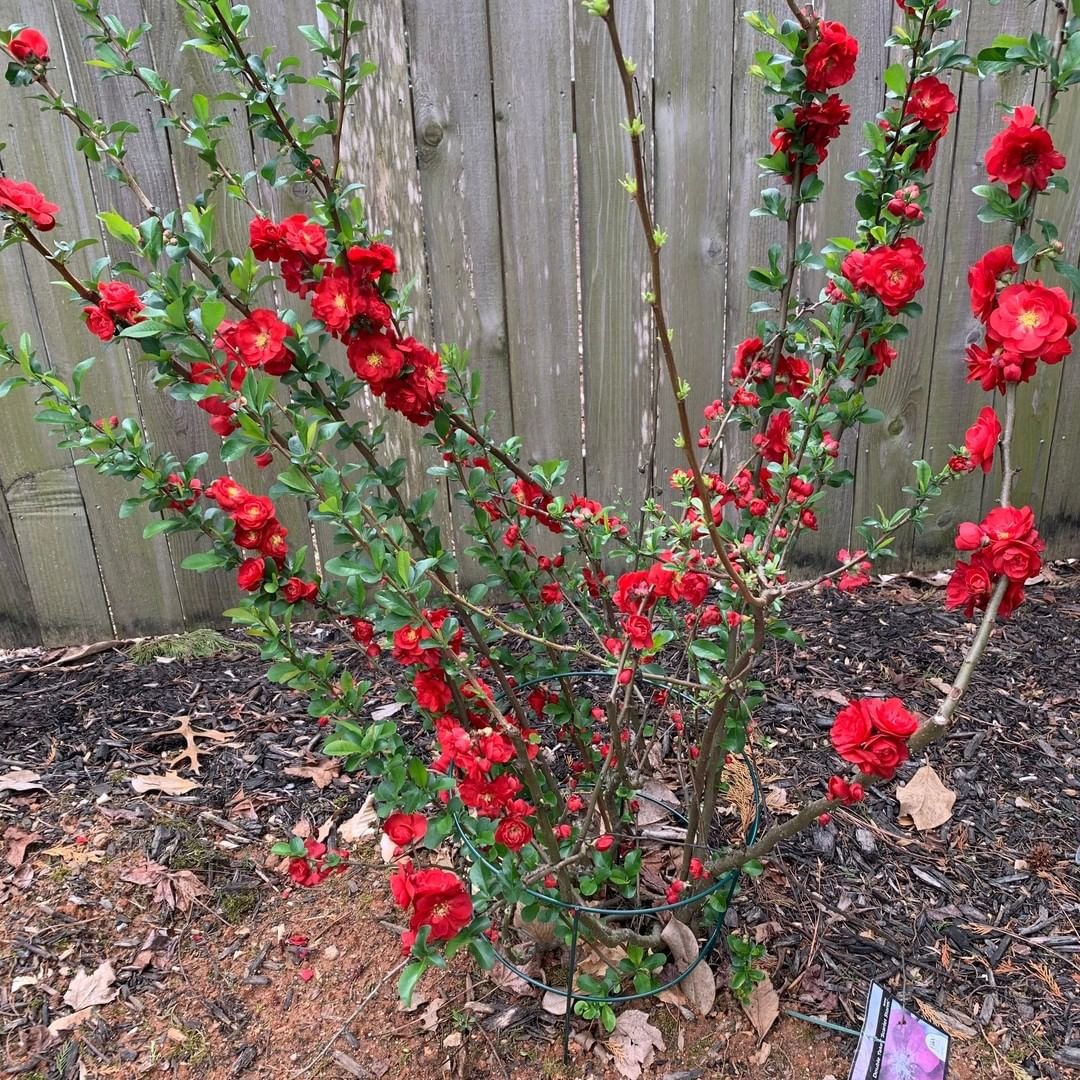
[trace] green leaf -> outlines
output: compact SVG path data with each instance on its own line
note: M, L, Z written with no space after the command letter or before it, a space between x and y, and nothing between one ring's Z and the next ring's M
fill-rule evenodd
M205 572L227 566L227 560L221 555L215 552L201 552L186 556L181 565L182 569L192 570L198 572Z
M908 81L908 70L906 65L902 63L896 63L887 68L884 73L884 78L887 89L896 96L902 98L906 92Z
M141 238L137 228L115 211L104 211L97 215L104 225L108 233L115 238L136 247L140 245Z
M1030 261L1037 251L1038 247L1037 243L1031 235L1027 233L1019 235L1013 245L1013 258L1018 264L1022 265Z
M412 962L406 966L399 978L398 985L399 998L407 1005L411 1002L413 992L417 983L427 969L428 964L426 960Z

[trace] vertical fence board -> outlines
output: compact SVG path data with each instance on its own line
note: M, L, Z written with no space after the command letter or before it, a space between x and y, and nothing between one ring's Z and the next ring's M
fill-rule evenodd
M1000 397L994 400L976 384L966 383L966 345L982 339L982 327L971 311L966 269L992 247L1008 242L1012 234L1004 223L982 224L976 217L980 202L970 189L987 181L983 157L1002 116L997 102L1026 100L1031 90L1030 79L963 78L961 109L954 121L955 158L950 177L938 172L938 183L950 187L947 216L947 233L937 298L937 317L932 338L922 337L933 354L921 457L940 468L949 456L949 446L962 443L965 431L984 405L994 405L1003 419ZM978 518L983 487L981 473L958 478L931 508L923 533L914 538L911 560L917 566L938 567L952 562L955 528L960 522ZM974 55L1000 33L1018 34L1032 25L1029 11L1003 4L993 20L972 16L967 50ZM912 355L912 347L902 341L898 366ZM945 221L930 224L930 228L945 227ZM992 482L985 487L992 492L997 486Z
M215 71L215 61L202 51L180 48L189 35L175 7L165 7L159 11L147 10L147 21L157 19L150 43L154 58L177 57L168 67L176 73L175 84L183 88L177 102L178 111L189 115L192 89L210 96L236 92L236 86L223 74ZM226 98L215 102L211 112L228 114L231 125L217 130L219 160L240 177L254 169L251 137L243 104ZM215 248L241 253L248 247L249 223L255 213L242 201L227 195L222 184L207 203L215 209ZM203 191L206 184L206 168L193 148L183 145L183 132L170 130L171 168L180 205L189 206ZM275 473L282 467L280 455L267 469L260 469L250 456L222 465L216 451L206 467L218 474L226 471L251 491L264 495L274 483ZM310 526L305 499L290 495L276 498L278 520L288 529L290 551L310 544ZM219 610L229 606L236 593L235 583L228 574L215 575L220 590ZM276 307L272 289L265 288L252 306ZM259 181L252 181L246 190L258 206L263 190ZM256 41L250 48L261 49L261 24L255 26ZM241 313L229 307L226 317L235 322L243 317ZM303 301L297 315L305 322L309 313ZM194 550L206 544L198 538L190 539ZM220 444L212 433L207 436L217 450ZM207 418L198 411L197 419L203 423ZM180 571L184 577L192 576L190 571Z
M468 350L471 367L481 374L484 409L495 411L494 432L502 439L513 433L513 422L504 287L487 16L486 0L460 0L452 20L433 19L421 0L405 0L411 75L413 115L424 217L434 342L455 344ZM472 542L460 528L464 505L451 505L456 549L460 552ZM464 580L475 580L464 559L459 561Z
M580 490L582 479L578 313L576 266L574 146L570 57L572 42L568 4L545 0L522 0L513 4L490 4L489 11L506 296L514 416L519 434L525 436L526 463L568 457L567 490Z
M675 5L661 2L655 6L655 75L654 110L656 133L655 203L657 223L671 235L662 257L668 315L681 376L692 385L687 403L692 426L700 426L703 406L725 393L725 311L739 319L733 340L738 340L747 314L739 290L750 264L743 264L747 252L735 249L729 241L729 214L744 186L756 183L756 165L744 174L740 154L747 150L742 141L746 116L731 92L744 86L739 77L746 66L738 51L743 22L735 6L718 4ZM671 442L678 429L670 382L662 371L658 453L658 480L662 486L672 469L685 466L684 453Z
M40 644L42 640L33 598L6 499L0 482L0 648L26 647Z
M406 281L416 275L412 334L465 346L485 380L484 402L497 413L496 431L522 435L527 462L570 456L569 483L604 501L638 502L645 486L655 344L642 298L646 255L633 207L616 182L630 168L620 88L602 24L569 2L462 0L451 21L435 17L424 0L376 0L360 13L370 26L356 46L380 66L345 121L346 179L362 182L373 228L389 230ZM745 72L760 42L731 5L671 5L627 0L618 11L625 50L636 61L650 143L650 182L657 223L671 235L662 257L668 312L695 427L704 404L731 391L724 378L733 345L754 332L745 277L783 230L746 215L765 185L754 160L768 150L770 100ZM121 522L114 513L126 485L74 467L16 397L3 416L6 444L0 463L0 644L70 641L171 629L215 619L234 590L226 575L195 575L173 570L201 541L186 535L140 540L148 514ZM829 565L856 523L876 507L897 505L914 456L940 465L989 397L965 381L964 347L981 335L968 306L966 270L989 247L1008 241L1005 227L980 225L970 188L984 179L983 152L1001 123L1000 101L1034 100L1032 81L952 75L962 108L934 166L930 226L919 235L929 262L923 309L893 368L869 394L886 421L844 441L856 485L833 496L819 536L806 536L797 561L803 567ZM142 417L150 435L182 457L205 449L212 470L223 468L201 412L155 392L133 349L98 346L35 257L11 250L0 276L0 314L11 334L29 328L61 373L89 352L102 357L86 385L94 409ZM54 42L55 81L104 119L134 118L142 131L128 139L128 161L157 205L174 209L201 189L201 165L179 136L159 130L159 110L122 79L102 83L86 66L85 27L67 1L0 0L0 22L33 22ZM1077 485L1080 368L1072 357L1020 390L1015 502L1032 504L1053 555L1072 555L1080 538L1080 489ZM135 222L145 216L128 194L85 166L60 118L40 114L26 89L6 91L4 174L34 180L63 208L59 239L102 234L93 213L114 206ZM855 80L841 91L854 116L825 163L826 197L806 212L801 235L815 244L852 231L853 191L838 175L856 166L862 123L881 107L882 40L898 16L894 4L855 5L826 0L821 14L843 21L863 44ZM111 8L128 26L145 18L156 24L141 54L181 87L180 108L188 108L192 89L212 94L228 87L209 58L178 49L187 34L176 7L144 0L115 0ZM924 536L900 539L900 562L941 565L950 560L955 525L990 505L1000 474L960 478L932 510ZM963 14L971 54L1001 33L1023 33L1049 18L1053 7L1044 0ZM290 2L282 19L255 13L252 47L298 56L309 73L317 63L294 24L316 15ZM270 148L251 139L237 104L221 101L235 115L221 152L238 172L259 167ZM409 461L408 491L427 485L418 430L390 416L386 451ZM656 486L681 462L670 390L661 376ZM1080 159L1080 92L1066 95L1053 134L1071 164ZM1071 254L1080 242L1080 193L1045 204ZM244 244L248 209L218 193L220 246ZM278 215L311 209L306 184L271 191L260 184L259 195ZM308 525L300 502L281 508L296 547L306 539ZM317 90L290 91L291 112L302 118L319 107ZM722 466L731 473L749 446L748 435L731 437ZM240 461L235 474L259 491L271 478ZM353 409L377 423L386 413L376 400ZM100 250L77 255L72 266L82 275ZM807 274L797 291L812 294L820 283ZM319 529L327 557L333 530ZM440 500L439 524L454 523Z
M929 395L939 321L943 314L938 303L947 275L955 276L958 268L953 244L948 243L946 228L954 195L952 184L957 160L965 153L971 156L970 130L953 119L950 132L939 142L936 158L929 175L930 198L925 226L912 234L923 247L927 266L924 290L917 298L924 308L923 316L907 321L909 335L895 344L899 354L891 369L867 393L867 402L885 415L880 423L865 427L859 434L854 503L854 524L876 513L880 505L888 514L909 500L901 491L914 480L911 462L922 457L930 400ZM962 110L974 79L954 72L946 78ZM893 549L906 563L913 543L913 528L898 535ZM953 31L963 39L971 12L964 12ZM880 563L879 571L894 570L893 564ZM944 464L944 459L930 461L935 468Z
M146 95L134 98L135 84L121 79L100 80L84 62L92 56L92 44L85 39L86 26L69 3L57 0L57 11L69 66L67 74L77 100L107 123L130 118L141 130L126 137L126 162L153 204L165 213L179 206L167 139L156 126L161 114ZM134 367L140 409L128 408L130 415L139 415L151 440L160 448L172 451L181 461L198 452L208 452L213 470L219 442L206 426L205 417L191 402L180 402L154 388L149 367L141 362L138 345L131 345L128 355ZM225 573L195 574L177 569L187 555L205 546L195 533L176 533L168 538L175 570L172 588L178 591L184 621L193 627L219 619L231 584ZM93 202L87 196L85 209L116 210L134 223L140 222L148 215L131 191L107 179L99 167L92 167ZM127 518L117 526L122 530L122 544L117 547L129 559L141 559L138 549L145 546L139 521ZM124 0L113 7L125 26L137 25L144 16L138 0ZM99 229L107 252L115 259L131 260L131 253ZM120 345L108 346L118 368L124 353ZM171 6L158 13L160 21L178 17ZM127 589L133 579L129 562L125 580ZM165 66L175 80L175 61ZM115 499L106 506L114 515ZM151 59L144 50L139 62ZM180 619L172 619L171 626L176 629Z
M1077 481L1077 472L1080 465L1080 349L1074 345L1073 353L1058 366L1059 386L1056 393L1056 412L1052 433L1044 425L1043 434L1051 440L1048 471L1044 480L1041 510L1037 515L1038 528L1047 543L1051 554L1060 558L1080 555L1080 485ZM1080 247L1080 215L1077 211L1077 196L1080 186L1074 183L1070 189L1068 214L1051 214L1060 227L1060 239L1075 265ZM1059 146L1067 143L1068 133L1080 131L1080 97L1071 92L1063 98L1052 130ZM1052 272L1044 275L1048 284L1068 285ZM1064 201L1059 193L1054 195L1051 206ZM1070 163L1075 160L1076 150L1066 150ZM1040 380L1053 373L1043 369L1037 376ZM1074 291L1072 298L1075 310L1079 297Z
M651 446L661 433L654 431L653 373L658 357L650 312L641 295L648 289L648 254L637 208L617 182L633 170L628 134L619 126L626 118L624 95L604 22L576 6L574 15L575 105L579 189L586 454L586 491L603 502L623 501L633 520L648 490ZM645 147L650 179L654 160L652 111L653 3L649 0L619 7L619 33L624 53L637 63L637 79L641 92L640 112L646 124Z
M1014 467L1018 470L1013 482L1012 501L1016 506L1031 506L1040 525L1053 441L1053 434L1067 360L1053 366L1039 365L1038 373L1031 381L1017 388L1017 414L1013 450ZM1075 167L1080 158L1075 152L1069 153L1070 134L1079 131L1080 114L1077 110L1076 93L1062 96L1051 130L1057 145L1065 146L1067 163L1065 172L1068 179L1075 180ZM1076 219L1079 193L1076 183L1071 183L1069 193L1054 192L1049 198L1039 197L1035 213L1036 219L1047 217L1067 232L1067 223ZM1039 112L1041 122L1046 123L1046 82L1039 78L1031 100ZM1052 38L1058 25L1056 6L1053 2L1045 4L1043 32ZM1042 279L1048 285L1068 285L1065 281L1050 269L1040 273L1028 267L1028 280ZM983 506L984 513L993 503L998 489L991 487L984 491ZM1037 225L1033 231L1037 238L1042 237ZM1028 27L1034 21L1029 14ZM1067 249L1075 256L1075 248ZM1010 102L1018 99L1004 98Z
M833 0L824 6L823 16L841 21L861 44L854 78L837 92L851 106L851 120L831 147L822 174L827 183L820 202L810 207L800 234L818 248L830 237L853 235L857 214L854 205L856 186L842 181L843 174L860 167L859 152L863 144L863 123L874 122L884 103L883 72L890 59L884 44L899 14L894 4L840 4ZM838 549L851 546L854 526L862 519L855 509L857 482L829 491L821 506L819 531L801 536L795 558L795 566L835 566ZM855 472L864 455L859 453L859 434L849 429L842 437L837 467ZM877 488L879 497L887 501L895 496L890 490Z

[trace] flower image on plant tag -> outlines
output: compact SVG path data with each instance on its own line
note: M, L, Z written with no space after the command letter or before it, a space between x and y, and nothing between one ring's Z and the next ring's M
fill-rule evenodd
M868 994L866 1012L858 1048L848 1080L945 1080L950 1046L949 1035L915 1015L893 998L887 996L880 985L872 983Z

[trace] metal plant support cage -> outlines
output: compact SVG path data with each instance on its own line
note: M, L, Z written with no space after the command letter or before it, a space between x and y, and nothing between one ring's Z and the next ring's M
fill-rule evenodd
M575 1003L582 1002L615 1005L652 997L679 984L710 956L723 930L723 915L719 914L693 962L667 982L642 992L606 996L576 992L574 988L582 914L621 919L652 917L703 904L713 897L722 894L722 904L725 912L736 890L741 871L735 868L723 874L707 888L678 901L649 907L619 908L570 903L524 885L518 891L536 901L539 906L556 910L570 931L566 986L554 987L524 971L496 947L491 950L502 965L534 988L567 998L563 1029L563 1062L569 1060L569 1045ZM744 752L739 756L749 772L754 796L754 815L745 833L744 841L748 846L757 839L763 807L758 774L751 759ZM497 877L503 877L504 871L488 859L462 825L456 812L453 817L454 829L470 859L480 864ZM518 690L559 679L610 675L611 672L591 671L561 672L520 683ZM689 824L686 815L675 806L639 792L635 797L660 807L674 819L684 825ZM691 695L669 686L668 691L687 701L695 702ZM662 677L645 675L645 680L661 685L666 683ZM711 854L717 851L712 848L702 848Z

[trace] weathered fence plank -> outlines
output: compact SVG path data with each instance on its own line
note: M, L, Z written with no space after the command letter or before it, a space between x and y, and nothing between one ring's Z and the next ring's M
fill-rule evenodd
M346 176L364 184L372 225L390 232L406 280L416 275L411 331L420 339L461 344L485 378L485 403L497 412L496 432L523 436L527 462L569 455L568 485L606 502L643 495L651 444L650 412L658 352L644 303L646 255L633 207L616 182L629 168L621 92L602 23L570 3L461 1L448 21L423 0L375 0L361 13L370 27L355 46L380 66L345 123ZM672 5L628 0L619 10L624 49L637 61L655 220L670 236L662 258L668 313L695 428L707 401L731 394L725 376L734 344L755 331L746 274L782 236L782 225L745 216L766 185L755 160L768 150L769 98L745 72L761 42L731 4ZM235 592L229 577L174 571L199 539L183 535L141 542L141 521L115 519L121 483L81 471L15 403L4 412L5 448L0 464L0 644L81 640L198 624L215 618ZM868 395L886 420L845 441L844 459L856 471L855 487L832 495L820 535L805 537L797 565L829 565L857 523L878 505L898 505L915 456L940 465L989 397L965 381L964 347L981 332L968 307L966 268L988 248L1007 240L1003 227L978 224L972 186L985 179L982 155L1001 122L999 102L1041 98L1030 82L952 74L961 107L934 167L930 227L919 234L929 262L923 309L894 367ZM0 318L32 332L62 372L91 351L103 357L88 384L95 408L141 417L151 435L183 457L205 449L212 470L223 469L201 412L154 392L134 350L97 346L42 267L9 251L0 280ZM201 189L201 166L177 133L159 129L160 111L123 80L100 81L87 67L83 24L67 1L0 0L0 22L32 22L53 38L57 83L72 82L78 100L106 119L134 118L143 130L128 140L130 163L157 205L174 209ZM1077 484L1080 368L1072 357L1020 392L1016 500L1035 507L1052 554L1073 554L1080 539L1080 488ZM135 221L145 216L128 194L84 167L58 117L43 116L26 91L6 91L4 117L11 129L41 131L43 139L7 138L3 172L38 180L64 209L64 234L102 234L92 214L115 205ZM883 40L899 13L892 3L856 5L829 0L818 9L845 22L863 43L856 78L841 91L854 116L821 171L830 182L821 204L807 210L800 233L815 244L852 231L852 188L837 177L857 165L862 123L882 106ZM210 58L179 51L187 32L173 4L113 0L122 22L155 22L145 53L181 86L180 108L189 107L190 92L226 89ZM955 524L978 515L996 491L998 472L959 479L932 511L925 536L900 538L898 565L949 561ZM1049 24L1053 4L1003 4L987 19L973 6L956 29L973 54L997 35ZM299 1L271 20L254 13L252 49L269 44L311 70L317 62L294 25L314 16ZM250 136L238 104L222 100L217 108L235 112L222 152L239 172L258 168L273 149ZM665 499L667 474L682 464L666 376L660 376L656 487ZM420 489L429 455L412 426L391 416L386 450L407 457L411 492ZM1054 138L1073 164L1080 159L1080 96L1073 93L1055 119ZM270 190L259 180L253 196L280 215L311 208L305 184ZM1079 194L1046 203L1071 256L1080 242ZM218 193L218 234L242 244L250 211ZM295 547L310 533L302 502L282 508ZM729 473L748 455L749 433L729 436L722 464ZM321 107L315 90L292 90L293 113L303 118ZM260 491L272 478L242 461L231 469ZM441 501L437 511L459 550L467 541ZM386 412L377 400L352 410L377 424ZM821 280L807 273L797 291L813 296ZM331 554L332 530L318 529L324 558ZM785 18L782 0L765 0L767 9ZM72 264L85 274L90 255Z
M644 497L664 486L665 477L649 477L652 450L659 433L655 430L653 393L658 359L654 327L642 294L648 289L647 251L636 206L617 181L633 171L628 139L620 124L627 116L621 81L612 57L605 24L577 4L574 17L575 111L578 162L586 456L585 479L587 493L605 503L624 499L633 519ZM620 37L625 54L637 63L636 79L641 91L640 112L648 127L644 140L650 179L654 162L652 113L653 43L653 2L642 0L622 9Z
M733 50L744 32L738 5L674 5L661 2L655 6L655 84L654 103L656 158L654 178L657 222L672 238L662 252L667 311L681 374L692 386L687 402L692 426L701 426L703 407L717 397L729 397L724 377L727 347L747 334L745 278L752 256L730 230L732 206L757 183L756 152L746 170L745 126L755 118L745 110L744 83L733 81ZM686 466L683 454L671 441L678 429L669 380L662 371L658 450L658 481L666 487L669 472ZM729 329L725 339L725 310Z
M528 432L526 453L529 464L559 457L569 458L567 489L580 490L583 477L581 442L581 391L576 274L577 255L575 167L571 74L572 39L568 6L543 0L522 0L514 4L489 4L495 131L498 165L513 412L519 432Z

